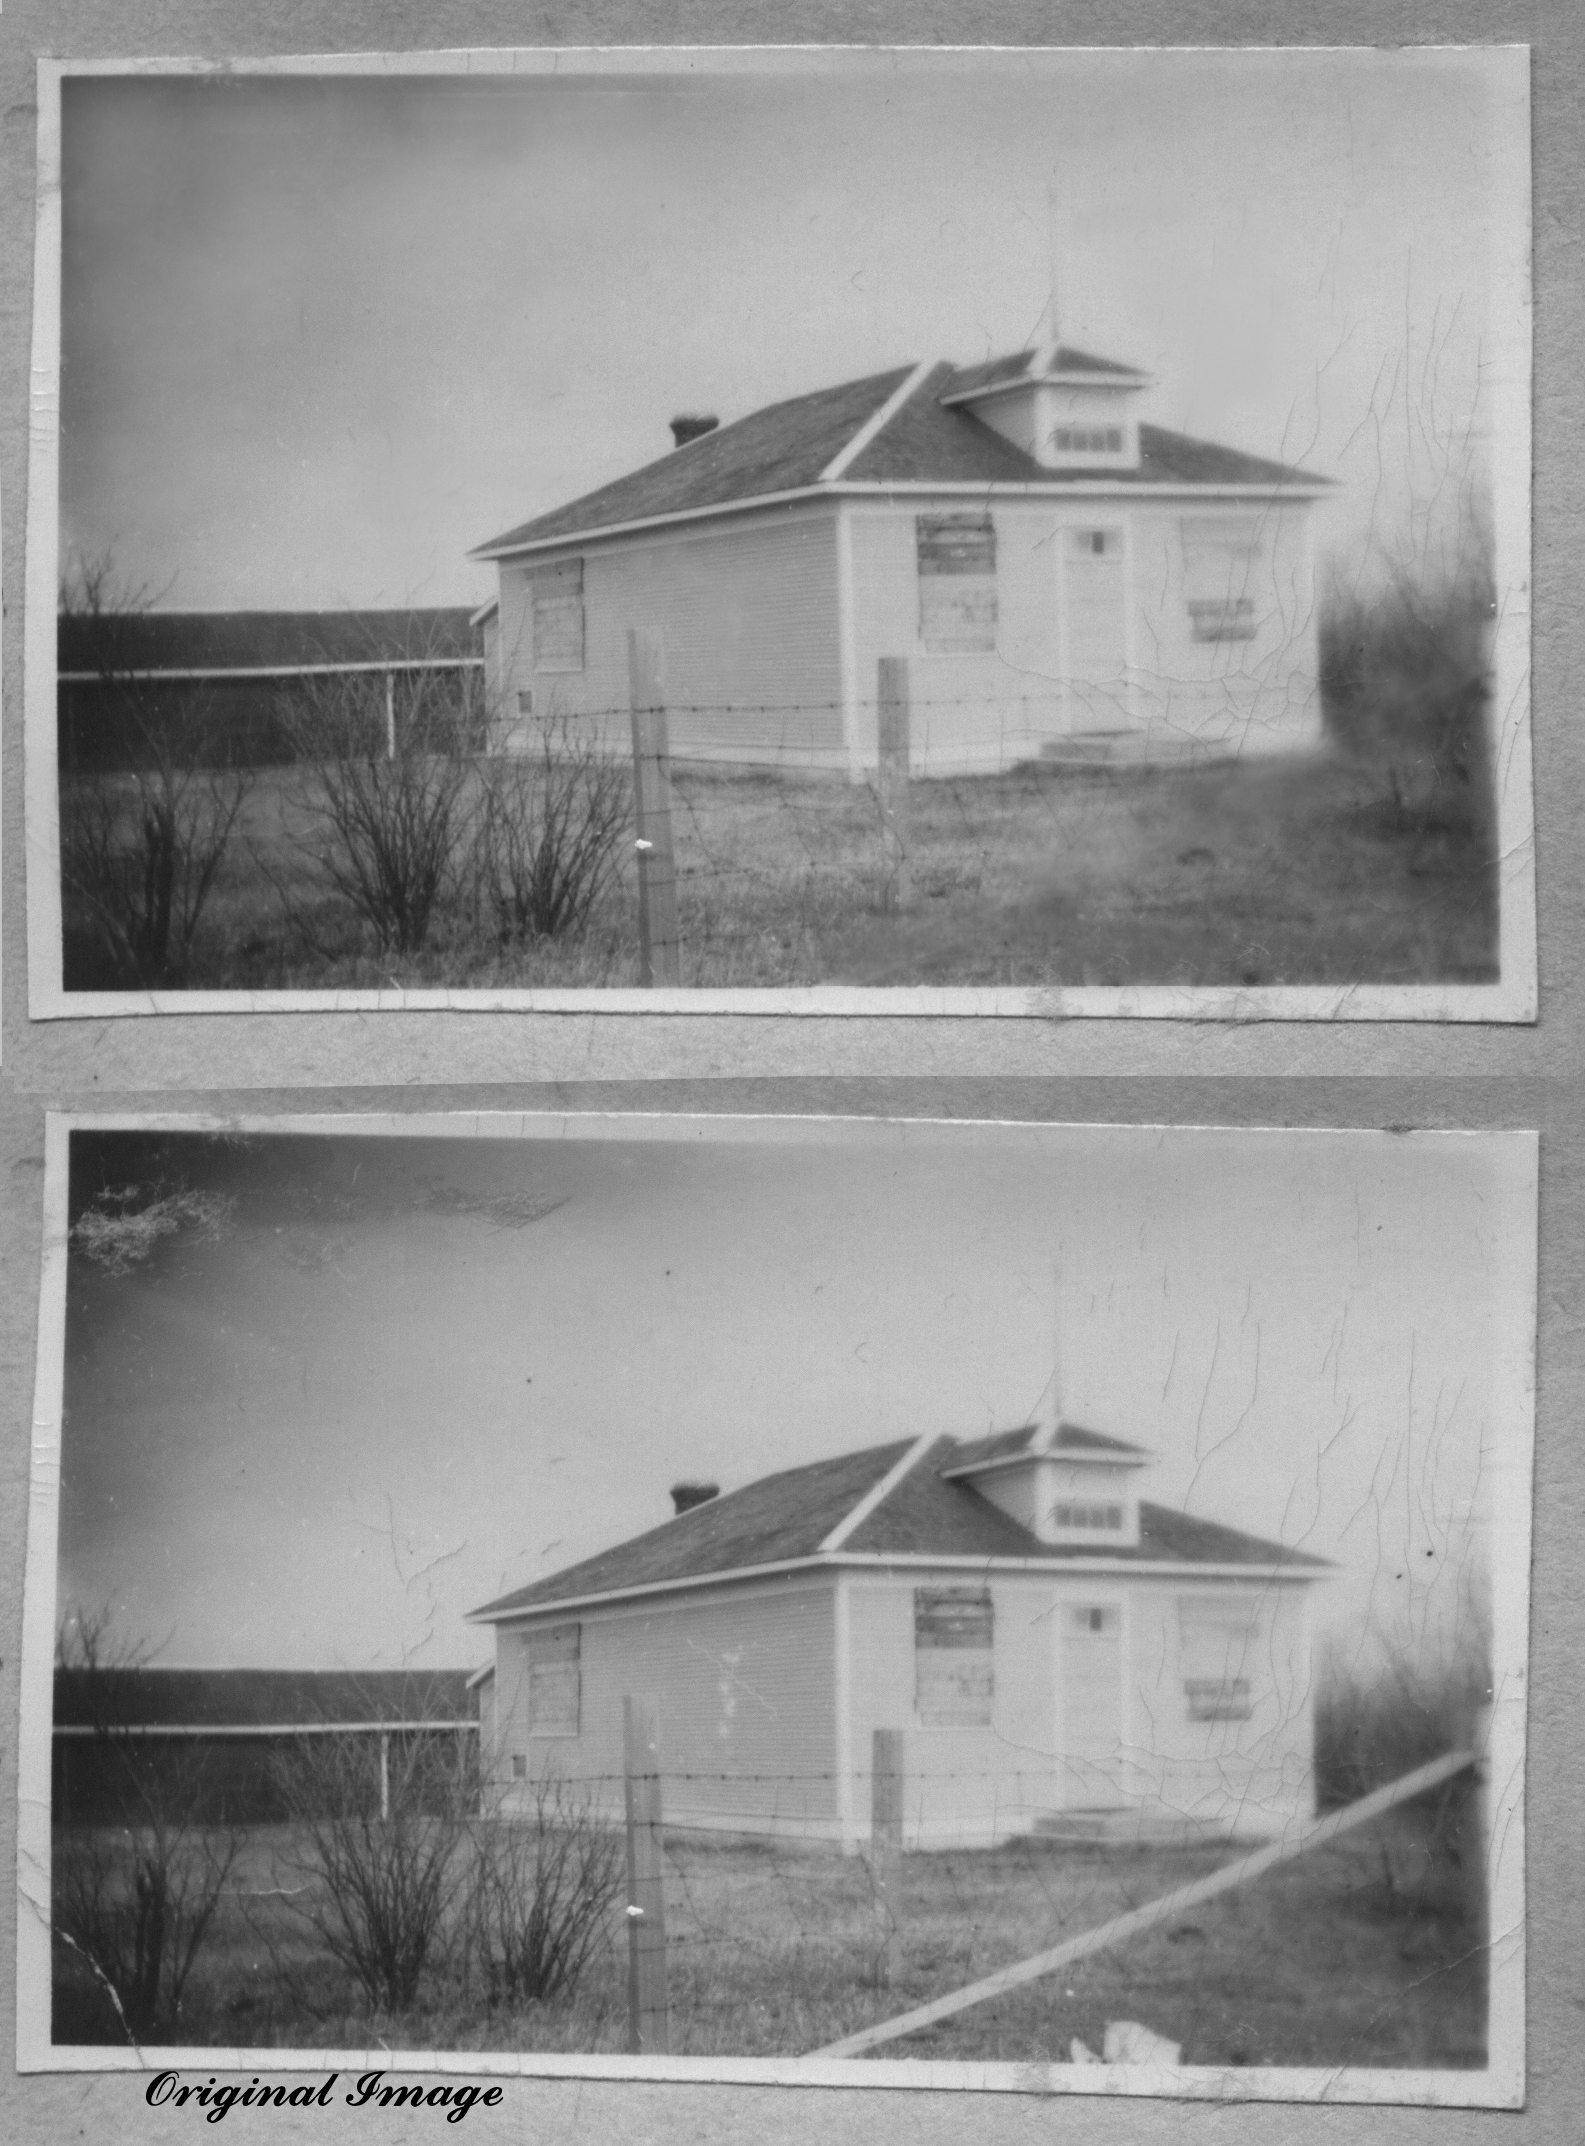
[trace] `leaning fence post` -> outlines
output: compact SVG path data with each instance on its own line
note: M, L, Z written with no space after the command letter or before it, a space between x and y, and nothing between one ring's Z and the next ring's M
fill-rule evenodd
M879 658L878 671L877 730L877 794L886 871L883 905L888 912L907 908L911 897L909 806L910 751L909 666L904 658Z
M638 2054L663 2054L669 2051L669 2018L662 1854L662 1815L657 1716L653 1701L624 1699L624 1731L629 1963L629 2049Z
M903 1806L903 1736L901 1731L876 1729L872 1736L872 1800L870 1869L877 1925L875 1980L877 1987L887 1987L892 1982L897 1962L900 1895Z
M666 713L660 680L658 655L653 642L630 628L628 636L630 697L634 764L639 890L640 980L645 986L680 984L680 954L671 827L669 763Z

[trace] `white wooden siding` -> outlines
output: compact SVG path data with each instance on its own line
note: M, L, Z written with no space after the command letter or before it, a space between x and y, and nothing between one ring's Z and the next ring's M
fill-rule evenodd
M501 569L501 637L504 690L509 706L518 690L537 685L535 720L561 715L578 720L619 755L630 751L627 633L631 627L660 646L672 757L785 767L792 771L847 767L843 724L834 504L762 517L747 515L713 526L688 526L578 547L582 568L583 661L581 671L545 674L535 671L528 585L542 567L506 564Z
M503 1628L498 1638L502 1752L525 1754L530 1780L547 1768L584 1784L612 1816L622 1807L623 1698L648 1697L658 1707L664 1807L668 1823L735 1830L836 1835L837 1811L833 1584L824 1583L705 1591L698 1595L588 1612L581 1617L581 1728L574 1739L536 1737L530 1732L523 1671L512 1677L503 1665L525 1659L524 1632Z

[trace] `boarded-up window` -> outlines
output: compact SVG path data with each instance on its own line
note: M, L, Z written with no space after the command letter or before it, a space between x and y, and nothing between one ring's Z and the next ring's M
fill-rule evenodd
M527 1686L527 1722L529 1737L576 1737L580 1732L581 1682L581 1629L575 1623L525 1635L524 1646Z
M990 514L967 512L917 516L916 543L921 641L933 651L991 651L996 647L997 614L995 529Z
M922 1726L991 1725L994 1695L994 1611L989 1589L975 1586L949 1586L915 1589L914 1612L917 1717Z
M584 668L583 560L574 559L535 569L531 574L533 657L536 670L555 672L578 672Z
M1178 1606L1182 1675L1190 1721L1240 1721L1249 1719L1253 1710L1253 1690L1263 1646L1259 1604L1237 1597L1181 1597Z
M1255 638L1260 622L1260 577L1264 546L1259 523L1251 516L1185 519L1181 525L1185 598L1195 642L1241 641Z

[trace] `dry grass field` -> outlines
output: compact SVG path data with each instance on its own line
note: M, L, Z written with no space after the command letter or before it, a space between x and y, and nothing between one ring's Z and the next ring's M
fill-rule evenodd
M1186 2064L1479 2067L1484 2060L1486 1986L1483 1935L1449 1845L1446 1807L1425 1799L1212 1902L1158 1931L877 2053L945 2059L1066 2062L1072 2037L1099 2049L1108 2020L1133 2018L1181 2044ZM903 1859L899 1969L889 1990L873 1987L875 1924L865 1863L814 1847L673 1834L667 1840L668 1961L674 2053L795 2057L1076 1935L1216 1867L1231 1851L1222 1846L1117 1848L1026 1839L993 1851L910 1854ZM250 2047L619 2051L626 2046L626 1970L617 1905L604 1942L571 1999L490 2011L453 1963L430 1973L419 2006L403 2017L372 2014L290 1911L294 1841L284 1827L250 1833L172 2041ZM55 2039L117 2039L115 2023L64 1953L58 1963Z
M911 791L913 902L900 916L884 908L885 870L874 794L846 783L679 768L673 780L684 986L1231 985L1485 982L1497 976L1498 891L1492 839L1474 800L1450 814L1406 811L1387 763L1333 752L1311 760L1184 769L1024 769L999 777L915 781ZM302 808L302 770L269 768L255 775L197 932L188 987L260 989L412 986L598 988L638 982L636 891L627 838L617 877L580 932L501 945L467 895L465 868L417 952L383 952L315 862L316 831ZM124 987L67 893L66 985L74 990Z

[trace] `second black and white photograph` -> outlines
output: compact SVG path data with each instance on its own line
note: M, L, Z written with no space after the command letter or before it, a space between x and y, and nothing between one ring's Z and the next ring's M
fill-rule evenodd
M1523 1807L1536 1154L1533 1136L708 1118L53 1121L25 1645L20 1869L23 2060L32 2068L355 2066L353 2060L461 2071L1511 2106L1523 2093Z

